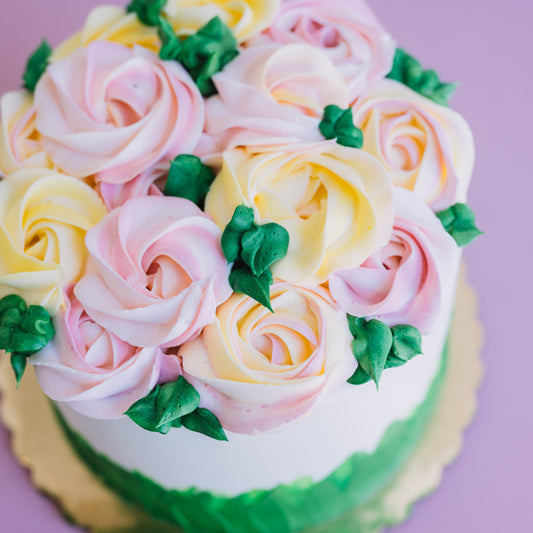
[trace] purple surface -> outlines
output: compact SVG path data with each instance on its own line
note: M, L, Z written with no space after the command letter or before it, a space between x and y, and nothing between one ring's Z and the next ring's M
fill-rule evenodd
M533 426L528 395L533 369L533 358L528 357L530 308L533 295L531 277L532 248L530 215L533 177L527 164L532 152L531 124L533 120L531 59L533 3L528 0L451 0L438 2L423 0L377 0L370 3L398 42L428 66L434 67L444 80L462 80L451 106L464 115L473 129L477 147L477 162L469 202L478 215L478 225L487 233L466 251L470 279L478 290L481 306L480 313L486 332L484 355L487 376L480 394L478 416L467 433L462 455L445 473L443 483L436 493L418 504L408 522L393 530L398 533L526 532L533 528L533 506L531 497ZM1 64L0 93L18 87L24 61L44 35L54 44L80 27L88 10L99 3L91 0L19 0L15 2L2 2L0 29ZM71 533L79 530L65 523L53 504L34 489L27 473L11 456L9 435L0 427L0 531L11 532ZM116 0L107 3L125 4Z

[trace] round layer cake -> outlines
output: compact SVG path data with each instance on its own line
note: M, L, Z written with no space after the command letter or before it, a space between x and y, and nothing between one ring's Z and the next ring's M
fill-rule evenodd
M412 455L432 415L446 371L446 344L462 247L478 236L473 214L465 202L474 159L473 139L465 120L447 105L455 88L400 49L363 1L280 0L231 2L224 0L133 0L124 8L99 6L90 13L82 29L53 50L44 40L27 61L23 89L3 95L0 104L0 239L4 260L0 266L0 349L8 353L18 383L28 363L34 365L40 387L53 401L66 437L86 464L120 495L174 526L196 533L282 533L339 529L329 524L381 493Z

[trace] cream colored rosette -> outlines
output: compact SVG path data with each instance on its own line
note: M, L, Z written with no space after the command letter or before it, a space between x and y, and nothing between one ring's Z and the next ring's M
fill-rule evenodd
M163 11L178 35L184 36L194 33L214 17L218 16L232 31L238 41L242 42L259 33L271 25L279 9L281 0L168 0Z
M128 46L140 45L157 53L161 45L156 27L144 25L138 18L135 13L126 13L121 7L109 5L103 5L95 8L89 13L84 26L81 30L59 45L53 52L52 61L57 61L63 59L80 47L84 47L96 40L105 40Z
M339 269L358 266L374 252L386 244L390 239L394 214L392 182L383 166L372 156L361 150L344 147L332 142L325 142L314 145L304 145L301 150L253 154L242 148L225 151L223 157L223 168L213 183L206 199L206 210L222 229L231 219L236 207L243 204L253 208L255 212L255 221L260 224L271 222L279 223L289 232L290 241L287 255L273 266L272 271L275 277L295 283L319 284L327 280L330 274Z
M0 100L0 171L4 176L23 168L32 167L53 168L53 164L47 156L42 147L40 134L36 131L35 124L36 113L31 93L24 89L5 93Z
M406 188L414 192L435 210L442 210L457 202L464 202L474 165L474 145L471 131L467 123L459 114L420 95L401 83L386 79L371 87L358 99L353 107L354 123L363 131L364 141L363 149L378 158L391 173L395 186Z
M62 286L78 280L85 266L86 252L84 241L86 231L97 223L107 212L97 193L80 180L45 169L25 169L14 173L0 183L0 248L2 252L0 264L0 297L15 293L20 295L29 304L44 305L52 315L56 313L62 301Z
M183 37L194 33L217 15L229 27L239 42L244 41L266 29L273 21L280 5L280 0L168 0L161 15L168 20L177 34ZM52 56L53 62L62 59L69 55L78 47L85 47L94 40L106 40L129 46L140 45L155 52L159 50L161 43L157 33L157 27L144 25L134 13L127 13L120 7L107 5L97 7L91 11L82 29L57 47Z
M199 391L204 405L214 412L226 429L239 433L252 434L273 429L305 414L326 390L345 382L353 373L356 363L350 348L352 337L343 311L333 303L327 291L319 287L313 290L277 282L271 289L272 312L244 294L234 294L218 308L216 322L206 326L201 336L181 347L179 354L182 358L185 375Z

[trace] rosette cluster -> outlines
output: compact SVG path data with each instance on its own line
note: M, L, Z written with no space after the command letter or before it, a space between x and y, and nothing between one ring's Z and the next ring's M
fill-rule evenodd
M474 162L471 132L461 116L387 76L393 67L396 44L363 1L276 0L231 2L226 0L133 1L124 9L107 6L94 8L82 29L52 51L42 46L27 64L26 88L3 95L0 102L0 242L0 298L15 293L30 305L43 306L53 317L56 336L45 348L30 357L43 390L53 399L95 418L117 418L164 384L185 379L199 392L201 409L208 409L228 431L251 434L274 429L307 413L328 394L345 385L357 367L347 315L381 320L388 326L407 324L429 335L441 317L441 300L458 246L435 213L464 201ZM281 226L289 244L261 271L271 310L232 283L231 270L221 239L238 206L245 206L254 217L242 239L262 238L254 253L269 255L266 227ZM327 139L321 125L328 107L334 119ZM345 140L355 131L362 144ZM214 94L206 97L205 87L214 88Z

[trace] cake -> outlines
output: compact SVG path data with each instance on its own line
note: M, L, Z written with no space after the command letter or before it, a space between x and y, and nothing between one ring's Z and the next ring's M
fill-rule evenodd
M0 264L0 345L22 387L27 364L32 365L42 390L52 400L59 426L81 460L120 496L184 531L200 533L283 533L307 531L341 531L338 520L380 493L413 454L435 410L446 373L448 335L462 248L480 234L465 199L475 160L472 135L464 119L447 105L456 85L445 83L396 44L363 1L284 0L231 2L224 0L133 0L124 8L99 6L90 13L82 29L53 50L45 40L28 59L22 89L3 95L0 102L0 237L4 260Z

